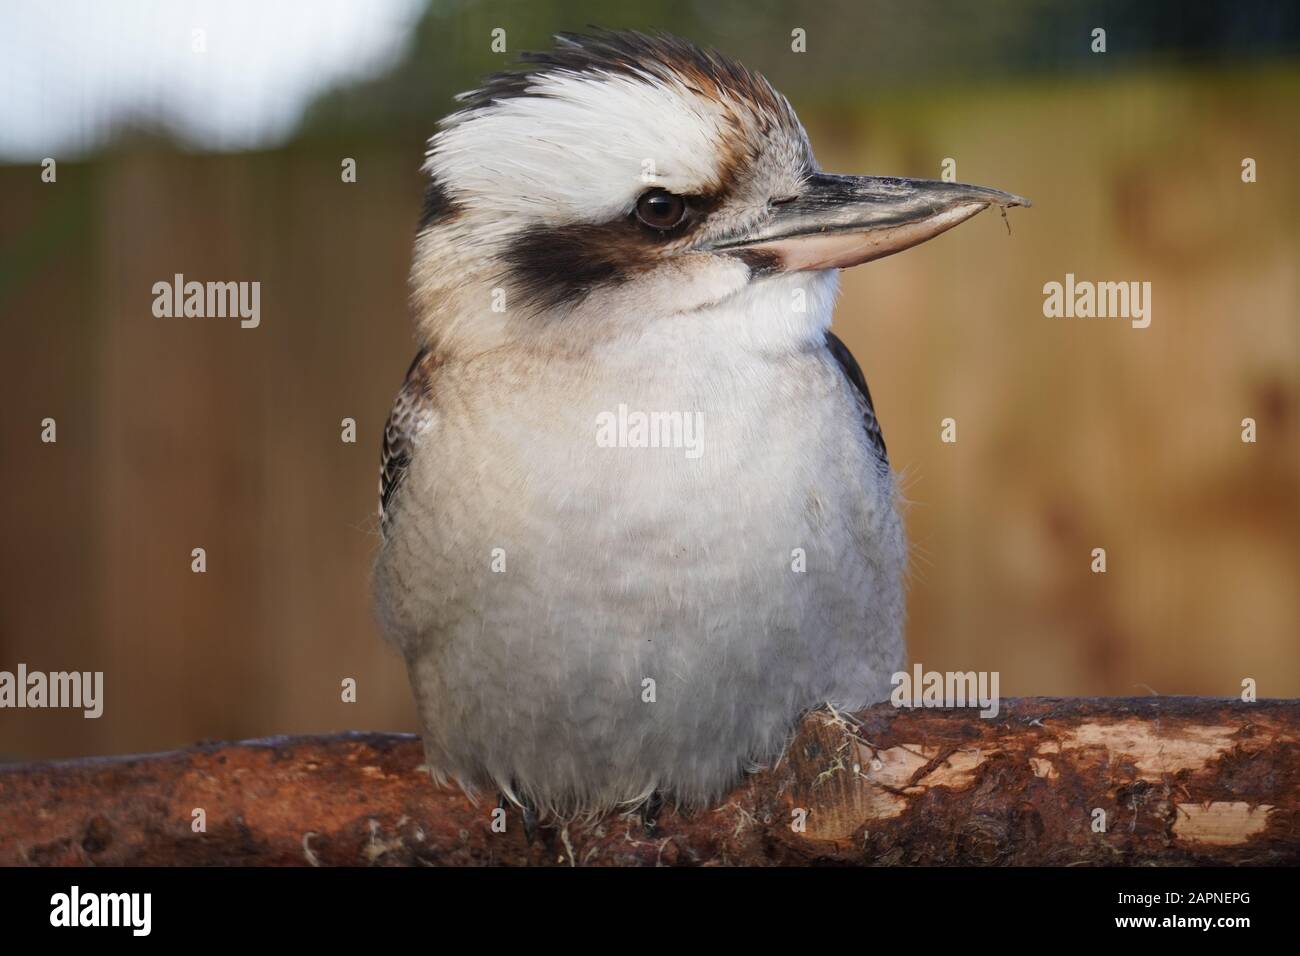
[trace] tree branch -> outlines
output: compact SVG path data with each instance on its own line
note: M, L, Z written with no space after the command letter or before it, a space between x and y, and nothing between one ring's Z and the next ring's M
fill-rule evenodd
M897 710L885 703L854 715L810 713L778 766L746 778L716 809L683 817L666 806L652 835L634 814L544 828L528 844L518 810L508 812L504 834L491 830L492 803L475 806L458 791L438 789L418 767L423 753L417 737L366 733L205 744L165 754L0 766L0 865L56 864L391 865L437 864L684 865L709 864L1300 864L1300 701L1241 701L1157 697L1136 699L1021 699L1004 701L998 718L985 721L973 710ZM204 811L206 831L194 832L195 809Z

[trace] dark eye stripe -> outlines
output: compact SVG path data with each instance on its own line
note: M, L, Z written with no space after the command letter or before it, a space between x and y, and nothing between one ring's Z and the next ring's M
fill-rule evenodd
M535 226L514 236L502 257L513 292L525 306L544 309L578 303L599 286L616 284L665 262L666 248L682 241L703 223L705 216L723 202L723 194L700 194L675 197L686 203L687 213L676 227L667 230L643 224L635 209L630 216L603 223L577 223L555 227ZM667 196L675 195L659 189Z
M622 220L615 223L597 224L577 224L552 228L536 227L523 231L511 241L503 257L514 292L526 305L545 309L580 302L595 286L623 281L630 271L645 263L650 248L640 227L629 228Z

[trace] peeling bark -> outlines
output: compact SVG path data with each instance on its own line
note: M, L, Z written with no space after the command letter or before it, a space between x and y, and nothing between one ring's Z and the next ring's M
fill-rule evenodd
M423 750L415 736L365 733L196 745L183 751L154 755L0 766L0 865L360 865L1047 864L1300 864L1300 702L1182 698L1088 699L1030 698L1004 701L999 717L986 721L970 710L896 710L886 703L849 716L820 711L806 716L788 752L775 768L750 776L713 810L684 817L666 806L652 835L635 814L542 828L528 844L518 810L508 812L505 834L491 831L492 804L473 804L458 791L438 789L419 768ZM193 832L194 809L205 811L206 832Z

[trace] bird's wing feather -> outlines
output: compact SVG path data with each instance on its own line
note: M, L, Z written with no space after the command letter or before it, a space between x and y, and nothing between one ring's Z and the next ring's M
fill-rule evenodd
M409 464L415 436L428 425L432 412L432 371L438 364L431 350L422 347L413 360L385 425L379 477L379 513L382 530L386 531L393 497L404 477Z
M875 414L874 407L865 377L859 364L845 344L835 335L828 330L825 335L826 346L839 365L845 376L854 387L860 396L864 426L868 437L882 460L888 462L886 446L880 426Z

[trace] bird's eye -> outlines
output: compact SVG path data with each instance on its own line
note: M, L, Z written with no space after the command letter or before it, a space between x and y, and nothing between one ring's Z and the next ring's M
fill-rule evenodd
M669 230L679 225L685 218L687 207L684 198L662 189L654 189L645 193L637 200L636 215L642 223L657 230Z

